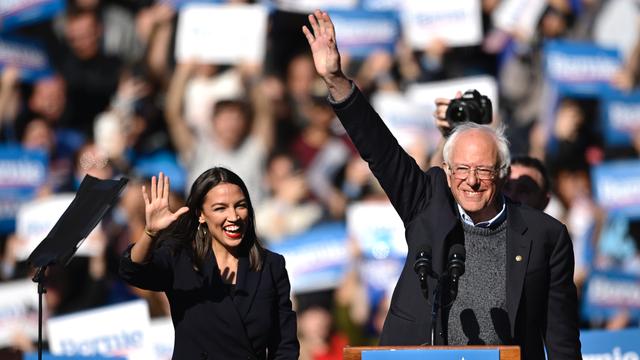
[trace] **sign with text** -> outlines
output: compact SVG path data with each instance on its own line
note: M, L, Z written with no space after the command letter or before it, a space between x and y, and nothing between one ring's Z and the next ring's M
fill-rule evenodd
M498 349L466 350L436 350L432 349L416 350L405 350L396 349L392 350L384 350L362 351L362 360L421 360L427 358L430 360L449 360L453 359L476 360L499 360L500 358Z
M19 245L16 256L20 260L26 260L41 241L45 238L74 199L75 194L69 193L64 194L58 194L26 203L21 206L16 216L16 230L19 240ZM75 254L79 256L88 256L97 255L102 250L104 246L101 242L105 241L103 240L99 223L84 241Z
M615 72L621 68L622 60L618 50L600 47L592 43L563 41L550 41L543 46L545 76L557 88L559 93L567 93L596 96L601 92L611 88L610 82Z
M0 71L6 67L11 66L20 69L20 79L26 82L31 82L50 75L52 72L47 55L43 48L39 45L33 42L23 40L16 37L0 37Z
M592 174L595 199L598 204L608 211L616 214L620 214L632 218L636 218L640 217L640 160L624 160L622 161L608 162L592 167Z
M433 39L439 39L443 41L449 46L468 46L480 44L483 36L482 29L480 0L417 1L405 0L402 7L401 16L404 34L408 44L415 49L424 49Z
M153 359L162 360L172 360L175 333L172 321L170 317L160 318L152 319L150 323L149 333L149 341L151 344L153 355L154 353Z
M640 339L640 329L629 329L612 331L610 330L581 330L580 335L582 356L583 360L602 360L606 359L617 360L625 360L640 359L640 342L637 340Z
M196 60L207 63L224 64L235 64L243 62L261 63L264 57L267 28L267 7L260 5L239 5L192 3L183 7L180 11L177 29L175 55L178 61Z
M395 45L399 38L400 34L400 26L397 13L390 11L364 11L332 11L331 16L335 26L338 46L340 50L356 58L363 58L377 50L382 50L391 53L395 52Z
M316 226L303 233L288 237L277 243L271 244L270 249L284 256L286 260L286 265L293 293L301 293L332 288L337 286L342 279L350 260L350 255L347 244L346 226L342 223L329 223Z
M596 321L608 318L616 314L620 311L624 311L628 312L630 317L635 321L640 320L640 278L637 276L623 273L598 271L591 274L587 280L585 287L582 314L585 319L596 320Z
M50 350L54 355L82 356L101 355L126 356L131 360L153 359L148 338L148 332L150 324L148 306L145 300L136 300L129 302L75 313L58 317L50 318L47 323Z
M541 15L547 5L547 1L543 0L502 0L497 7L492 13L492 20L495 27L510 33L516 32L530 38L535 34L536 28Z
M344 10L356 8L359 0L271 0L267 2L271 5L281 10L306 14L309 14L317 9L328 10L340 9Z
M396 258L405 259L407 252L407 246L404 234L405 233L404 224L390 202L358 202L353 204L348 207L346 217L349 236L355 240L365 258L379 259Z
M15 227L15 217L21 205L34 197L37 191L45 182L47 178L47 170L48 162L46 154L41 151L24 149L18 146L0 146L0 233L6 233L14 231Z
M0 348L11 346L14 336L21 335L36 341L38 334L38 301L37 284L29 280L16 281L0 283L0 318Z
M65 6L65 0L2 0L0 3L0 33L44 20L50 19L63 10Z
M437 143L441 136L434 124L430 113L425 112L425 107L421 104L411 100L406 93L387 91L378 91L371 98L371 104L381 117L401 146L413 156L416 155L426 158L426 153L431 150L435 149ZM417 154L413 151L421 151Z
M601 97L601 116L600 118L606 143L613 146L630 145L632 140L633 136L640 136L640 92L636 91L631 93L615 92L604 92Z

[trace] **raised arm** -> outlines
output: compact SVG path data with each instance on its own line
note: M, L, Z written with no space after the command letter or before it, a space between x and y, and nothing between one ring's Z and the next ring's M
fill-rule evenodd
M135 263L142 263L146 262L157 238L158 233L166 228L180 216L188 211L188 207L182 207L174 213L169 209L169 188L170 190L169 178L160 172L157 181L155 176L152 177L150 193L148 195L144 184L142 187L142 193L145 204L145 218L146 224L144 233L131 249L131 260Z

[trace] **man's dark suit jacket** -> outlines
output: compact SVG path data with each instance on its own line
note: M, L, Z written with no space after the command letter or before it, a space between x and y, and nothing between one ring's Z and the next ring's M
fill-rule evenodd
M431 246L433 259L433 270L440 275L444 272L449 248L452 243L464 241L456 203L448 186L445 171L436 167L423 172L399 144L357 88L344 102L333 103L334 109L364 160L368 163L405 225L408 255L400 277L396 285L380 339L380 345L418 345L430 342L430 305L423 295L413 265L418 252ZM577 315L577 295L573 279L574 261L572 244L565 226L546 214L508 201L507 206L507 263L506 300L512 343L521 346L522 359L544 359L544 344L550 360L581 358ZM428 285L430 291L434 289L436 282L431 278ZM445 344L447 339L436 338L436 344ZM440 319L436 327L438 335L442 328Z
M165 292L169 300L175 332L173 359L299 359L296 318L290 299L290 285L285 267L285 260L281 255L265 250L263 268L258 272L250 271L248 257L239 257L235 296L230 296L223 283L212 251L210 251L202 272L195 271L190 257L185 250L172 251L166 246L153 250L151 259L145 265L131 262L130 249L123 255L120 265L120 274L125 281L139 288Z

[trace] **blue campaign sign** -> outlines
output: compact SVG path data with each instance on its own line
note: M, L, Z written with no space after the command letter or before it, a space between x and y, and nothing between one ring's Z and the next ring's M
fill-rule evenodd
M596 360L600 359L623 360L633 360L640 359L640 329L628 329L616 331L594 330L585 330L581 331L580 338L582 346L582 354L584 360Z
M72 356L55 355L48 353L44 352L42 358L44 360L126 360L126 357L114 356L102 356L98 355L86 356L78 356L80 355ZM23 356L23 360L38 360L38 353L25 353Z
M606 91L601 96L601 117L601 125L604 130L604 137L607 144L613 146L630 145L633 133L640 134L640 91L627 93L616 91Z
M544 69L546 78L557 88L560 94L568 93L597 96L601 92L611 88L610 83L614 73L622 66L622 58L617 50L600 47L592 43L564 41L550 41L544 45L543 51L544 57Z
M38 44L32 41L28 41L17 37L8 37L4 36L0 38L0 70L7 66L14 66L20 69L20 75L22 80L26 82L34 81L46 76L49 76L52 72L47 55L43 48Z
M0 33L51 18L60 12L65 8L65 0L2 0L0 3Z
M484 349L454 350L428 350L385 350L363 351L362 354L362 360L422 360L428 357L429 360L488 360L499 360L499 350L495 349Z
M346 227L343 222L321 224L301 234L288 237L275 244L269 246L270 249L284 255L293 293L300 293L336 287L342 279L350 261L350 255L347 244L347 236Z
M21 204L33 198L38 188L45 183L47 176L47 171L48 161L45 153L41 151L31 150L25 150L17 146L0 146L0 233L7 233L13 231L15 227L15 216Z
M636 320L640 319L640 278L637 276L615 272L595 272L591 274L586 283L584 291L584 297L582 309L582 316L586 319L594 320L598 321L612 316L623 310L628 312L632 319Z
M336 29L338 47L354 58L363 58L377 50L381 50L393 53L397 42L400 36L400 24L397 11L337 10L331 12L331 16Z
M624 161L606 162L592 168L592 175L595 198L597 203L612 214L621 215L632 218L640 217L640 160L622 160Z
M180 9L186 5L188 4L195 3L220 4L225 2L222 0L160 0L159 2L168 4L169 5L175 9Z

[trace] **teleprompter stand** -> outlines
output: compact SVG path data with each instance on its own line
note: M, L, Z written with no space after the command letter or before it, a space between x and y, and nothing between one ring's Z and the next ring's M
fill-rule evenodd
M118 180L102 180L86 174L75 196L71 203L49 233L29 256L28 261L37 270L32 280L38 284L39 307L38 312L38 359L42 360L42 328L43 324L42 307L43 295L46 291L45 284L45 273L48 266L59 264L67 265L83 241L95 227L114 204L128 181L125 177Z

